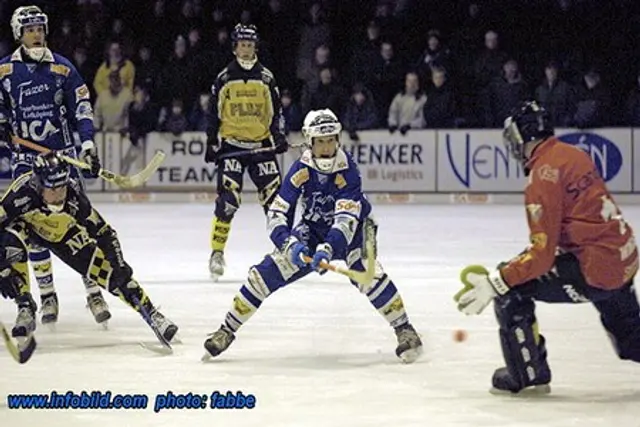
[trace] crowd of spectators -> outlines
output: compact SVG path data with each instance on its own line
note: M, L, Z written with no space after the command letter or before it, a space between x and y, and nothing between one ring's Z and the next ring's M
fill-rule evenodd
M640 55L640 15L633 0L522 0L518 1L420 0L83 0L13 1L0 1L0 19L7 24L15 6L37 3L50 17L49 48L71 59L92 90L97 130L127 133L134 142L152 130L176 133L206 130L211 85L216 76L233 57L229 34L236 23L255 24L260 34L259 58L274 73L281 91L283 108L289 132L299 130L305 113L311 109L330 108L340 116L353 140L359 130L384 128L402 133L421 128L499 128L510 110L522 100L536 99L549 109L555 125L565 127L640 126ZM8 24L0 30L0 52L7 55L15 47Z

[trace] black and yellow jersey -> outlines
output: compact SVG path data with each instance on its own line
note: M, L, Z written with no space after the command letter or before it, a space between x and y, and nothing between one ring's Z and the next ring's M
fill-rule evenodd
M253 149L265 146L263 142L268 139L272 145L274 138L280 135L284 135L284 123L279 92L273 75L271 71L258 62L249 70L243 69L235 59L218 75L211 89L212 95L208 124L207 137L209 143L215 143L219 138L239 148Z
M72 180L68 188L66 201L61 212L53 212L48 209L41 196L37 179L31 171L23 175L14 182L0 199L0 230L4 230L19 223L24 224L28 228L30 238L37 244L45 246L62 243L68 245L83 244L90 240L96 239L105 232L110 231L110 227L100 215L92 206L86 195L82 192L78 183Z

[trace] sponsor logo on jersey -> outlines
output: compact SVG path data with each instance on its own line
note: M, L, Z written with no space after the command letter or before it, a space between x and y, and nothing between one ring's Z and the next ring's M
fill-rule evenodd
M90 97L90 93L88 87L84 84L75 89L75 92L76 100L88 100Z
M357 216L360 214L361 207L360 203L352 200L341 199L336 202L335 213L344 212Z
M544 164L539 168L537 172L540 179L544 181L548 181L557 184L559 177L559 170L550 166L549 164Z
M309 172L307 168L301 168L301 169L291 176L290 180L293 185L297 188L299 188L305 183L309 180Z
M543 208L541 204L526 204L526 209L530 218L532 222L537 223L539 222L542 216L543 212Z
M547 246L548 241L548 237L546 233L541 232L539 233L535 233L530 236L530 240L532 244L534 249L545 249Z
M53 74L57 74L62 75L66 77L70 74L70 68L64 65L60 64L51 64L50 69L50 70Z
M8 64L4 64L0 65L0 79L13 73L13 64L9 63Z
M342 188L346 187L347 183L342 174L337 174L334 182L338 189L342 189Z

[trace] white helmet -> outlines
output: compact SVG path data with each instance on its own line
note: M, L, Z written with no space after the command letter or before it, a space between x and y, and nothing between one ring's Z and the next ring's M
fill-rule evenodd
M336 136L337 141L336 154L331 158L316 158L312 156L314 162L319 170L324 172L328 172L332 170L334 165L340 144L339 136L342 130L342 126L337 117L330 109L319 110L311 111L305 116L302 132L306 140L306 145L311 149L313 145L313 138L318 137Z
M39 7L31 5L33 6L25 6L17 8L14 12L11 19L11 26L14 38L17 42L22 39L24 28L29 26L40 25L44 27L45 36L48 35L48 17ZM33 47L35 48L25 49L29 55L34 59L39 59L43 57L45 49L44 47Z

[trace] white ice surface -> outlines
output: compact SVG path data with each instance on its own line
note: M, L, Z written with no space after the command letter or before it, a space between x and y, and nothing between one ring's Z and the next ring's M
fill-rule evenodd
M62 313L55 333L38 326L39 349L30 362L20 367L0 348L0 427L177 426L251 426L349 426L501 426L640 426L640 366L618 360L592 306L537 305L541 329L546 335L554 378L552 396L528 400L493 396L487 392L493 370L502 364L495 322L490 308L480 317L466 317L457 312L452 301L461 267L474 262L491 266L518 253L527 243L522 206L377 206L375 210L380 224L379 247L381 260L402 294L411 320L422 335L426 350L422 360L412 365L402 365L394 354L394 333L364 298L338 275L313 276L273 294L243 328L231 348L212 364L200 363L204 338L220 324L250 265L258 262L271 248L259 206L244 205L235 219L227 252L228 273L220 283L210 283L207 272L211 205L102 205L99 209L118 231L128 260L153 301L180 326L183 345L177 345L174 356L160 357L137 346L138 341L152 342L155 338L136 313L109 295L113 318L108 331L101 331L85 308L85 296L80 278L56 260L55 271ZM60 392L90 390L149 394L151 407L145 410L11 410L5 406L8 393L49 393L52 389ZM156 415L152 408L155 394L167 392L209 394L213 391L240 391L257 396L257 407L252 410L165 410ZM0 319L10 326L16 313L11 303L1 300ZM624 207L627 220L640 231L640 207ZM452 330L459 328L469 330L469 339L463 343L452 342Z

